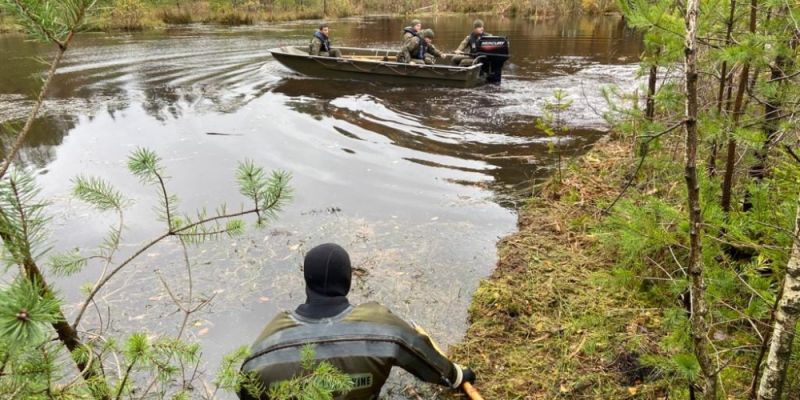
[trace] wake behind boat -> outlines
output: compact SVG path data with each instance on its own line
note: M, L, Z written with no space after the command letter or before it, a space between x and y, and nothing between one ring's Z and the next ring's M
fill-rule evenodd
M403 84L432 84L459 87L473 87L492 82L500 82L503 64L508 59L508 41L503 37L486 37L481 40L478 54L473 65L465 67L451 65L454 54L449 54L436 60L436 64L429 65L397 62L397 50L346 47L336 47L343 53L341 58L314 56L309 54L308 46L287 46L271 49L272 56L286 67L302 74L318 78L367 80Z

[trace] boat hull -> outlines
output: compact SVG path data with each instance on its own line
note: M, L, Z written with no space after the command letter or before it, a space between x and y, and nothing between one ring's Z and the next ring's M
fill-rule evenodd
M481 64L465 67L456 67L448 65L450 60L449 56L439 60L437 64L432 65L397 63L396 59L397 51L377 49L339 48L343 54L342 58L311 56L300 46L287 46L269 50L275 59L288 68L302 74L318 78L366 80L398 84L423 85L433 85L457 87L473 87L486 83L486 79L481 70Z

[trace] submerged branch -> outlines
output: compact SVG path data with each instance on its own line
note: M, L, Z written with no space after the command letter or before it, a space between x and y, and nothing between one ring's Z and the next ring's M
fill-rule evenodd
M90 302L96 295L108 282L111 278L137 258L151 248L165 239L171 236L177 236L183 232L211 222L243 216L256 213L260 208L256 208L235 213L220 215L204 219L177 229L171 230L160 235L149 242L142 247L115 268L107 275L98 281L82 304L72 326L77 328Z

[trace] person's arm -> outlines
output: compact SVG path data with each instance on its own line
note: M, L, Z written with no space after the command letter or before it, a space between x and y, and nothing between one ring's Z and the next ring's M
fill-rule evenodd
M314 37L311 42L310 49L310 55L315 56L319 56L321 48L322 43L321 42L318 38Z
M467 36L460 44L456 50L453 52L458 53L468 53L469 47L469 36Z
M444 57L444 54L439 51L433 44L430 44L428 48L428 52L438 58L440 58Z
M409 327L409 329L413 329L416 339L408 350L417 355L421 359L409 362L400 363L397 365L425 382L451 387L455 389L460 387L464 381L464 370L459 366L448 359L426 332L418 327L416 329ZM400 357L399 361L405 359Z
M386 308L375 303L366 306L373 310L369 320L393 326L398 330L398 337L403 339L395 358L395 365L402 368L419 379L429 383L458 388L466 381L474 382L476 375L468 368L463 368L450 361L427 334L424 330L418 327L413 327Z

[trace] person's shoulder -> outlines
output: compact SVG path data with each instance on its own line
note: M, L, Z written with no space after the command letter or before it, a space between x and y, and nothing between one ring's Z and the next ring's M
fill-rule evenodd
M259 335L256 340L257 342L266 338L280 331L291 328L298 325L297 321L292 317L290 311L282 311L277 314L265 327Z
M353 311L344 320L348 322L368 322L384 324L396 326L402 328L408 328L409 326L404 320L393 313L388 307L376 302L368 302L354 307Z
M392 313L390 309L382 304L376 301L364 303L358 305L354 307L354 311L361 310L371 312L387 313L391 314Z

